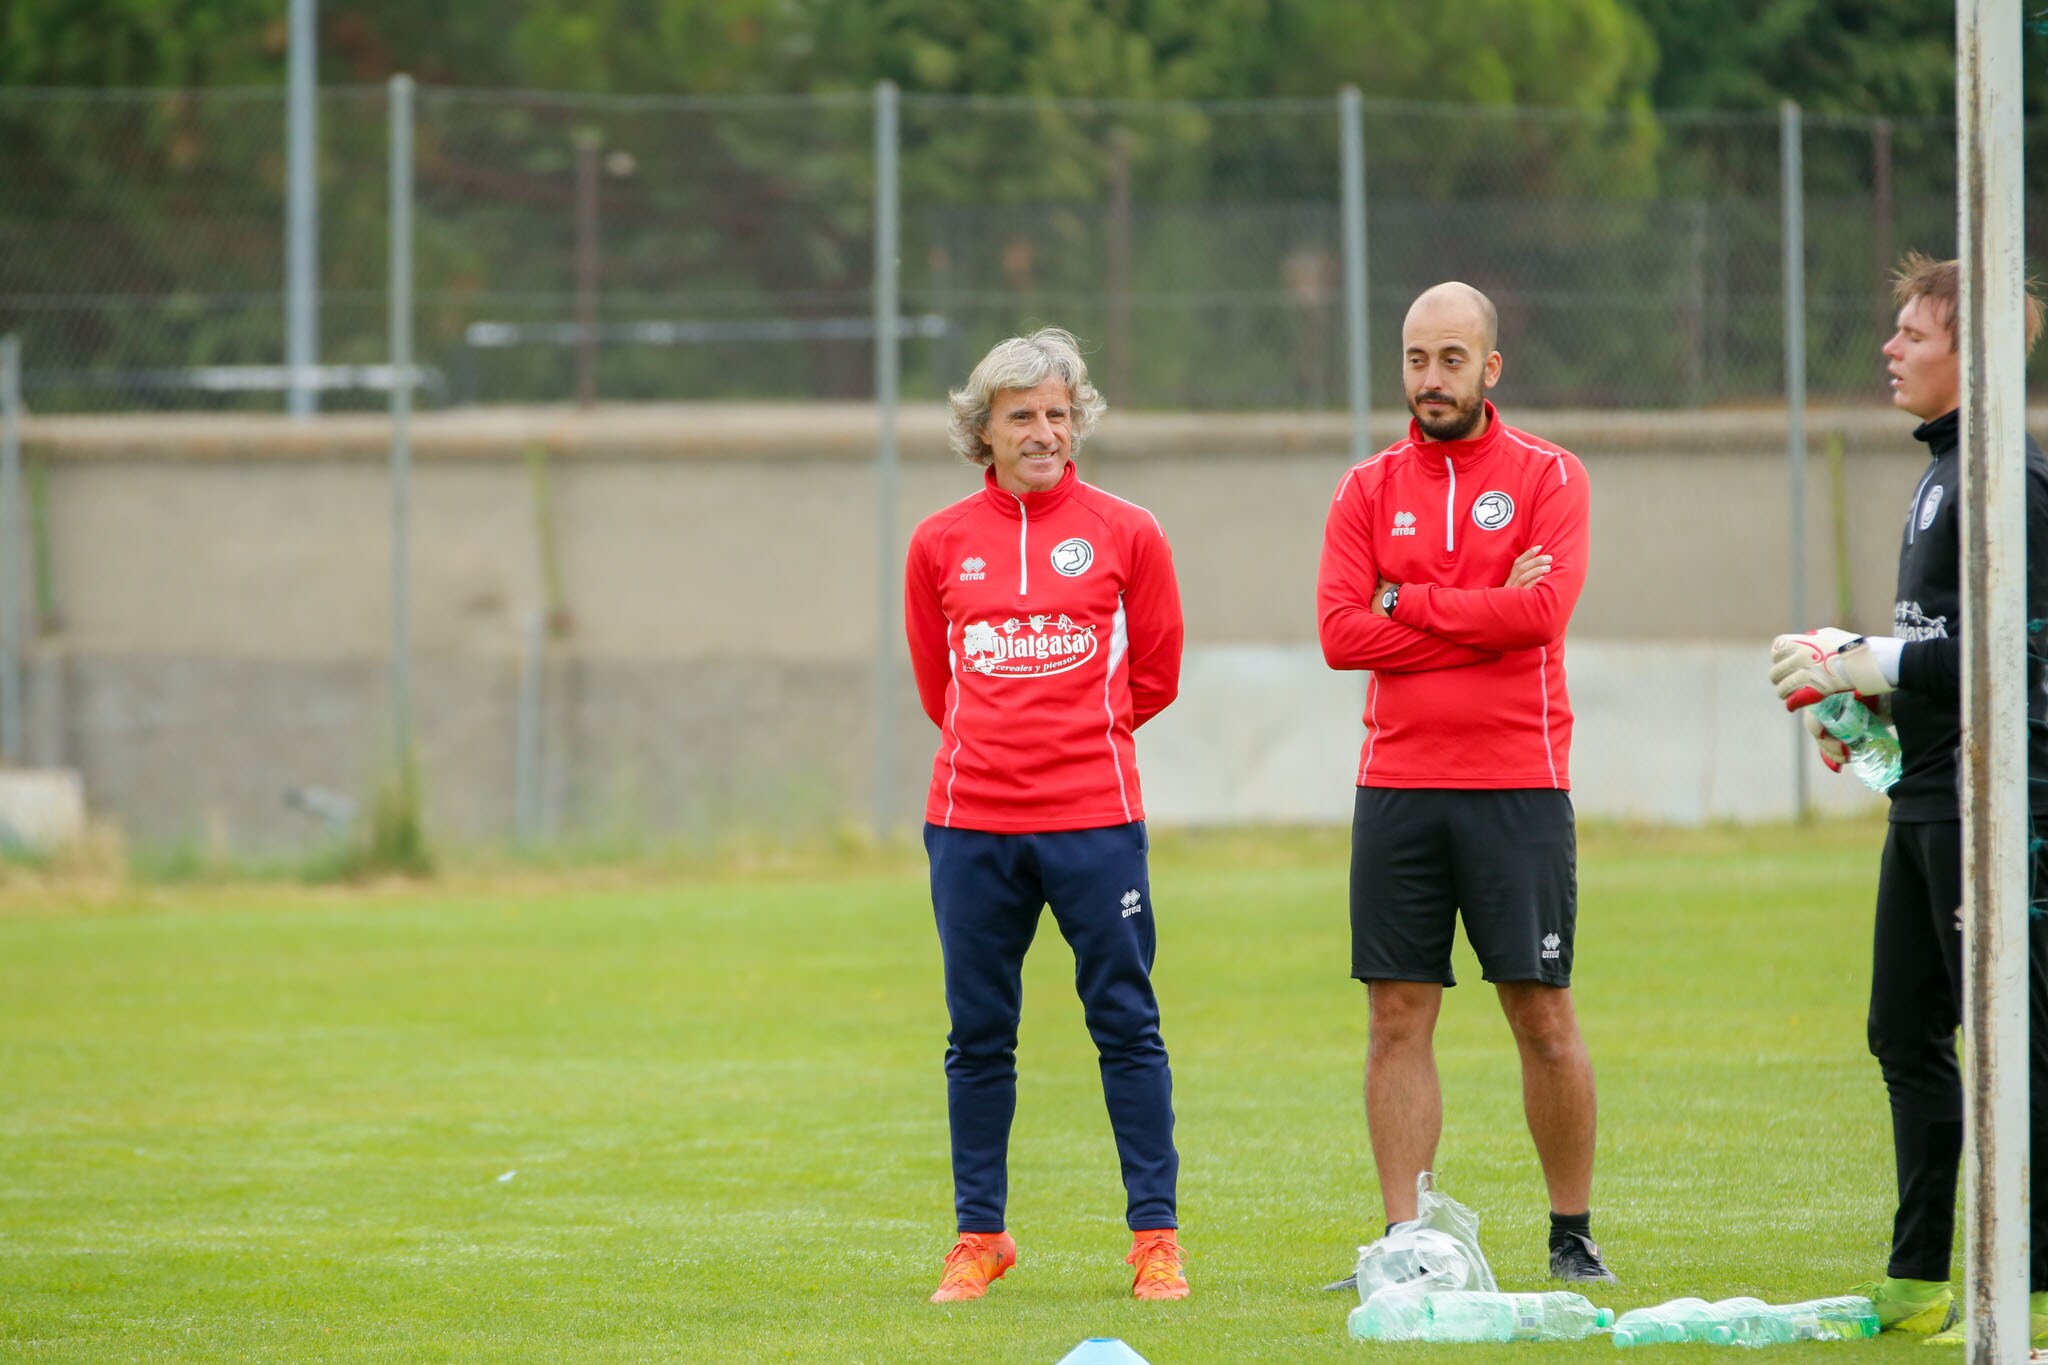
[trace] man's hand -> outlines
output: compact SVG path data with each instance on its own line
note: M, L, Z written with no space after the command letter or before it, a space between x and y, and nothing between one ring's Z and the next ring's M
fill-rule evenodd
M1789 711L1809 706L1828 695L1849 690L1873 698L1894 690L1862 636L1826 626L1814 632L1780 635L1773 642L1770 678Z
M1508 577L1502 587L1517 588L1530 586L1550 571L1552 556L1541 554L1542 545L1532 545L1518 555L1510 569Z
M1799 715L1805 727L1815 740L1823 762L1832 771L1839 772L1849 758L1847 745L1825 729L1816 711L1810 707L1800 710Z

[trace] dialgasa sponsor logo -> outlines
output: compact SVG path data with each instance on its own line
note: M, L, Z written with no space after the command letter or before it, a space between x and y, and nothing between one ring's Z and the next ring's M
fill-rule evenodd
M963 626L962 646L967 668L991 677L1034 677L1061 673L1079 666L1093 656L1097 647L1095 627L1076 624L1067 614L1018 616L994 624L985 620Z

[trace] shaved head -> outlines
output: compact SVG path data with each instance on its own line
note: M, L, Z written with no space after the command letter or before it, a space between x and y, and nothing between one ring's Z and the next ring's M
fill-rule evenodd
M1423 440L1469 440L1484 431L1488 420L1485 394L1498 380L1503 362L1496 348L1497 313L1489 298L1470 286L1456 281L1440 283L1423 292L1411 305L1402 328L1404 393Z
M1498 315L1492 301L1480 291L1460 281L1447 281L1425 290L1413 303L1404 321L1403 332L1404 340L1415 327L1430 331L1463 330L1479 343L1476 349L1481 357L1497 349Z

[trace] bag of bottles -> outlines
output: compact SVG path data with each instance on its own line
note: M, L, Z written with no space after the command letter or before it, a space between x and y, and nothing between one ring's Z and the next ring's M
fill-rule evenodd
M1446 1233L1411 1222L1399 1225L1382 1238L1360 1250L1355 1274L1361 1305L1384 1287L1410 1285L1432 1289L1465 1289L1471 1282L1471 1264L1461 1244Z
M1432 1231L1441 1234L1457 1246L1468 1266L1465 1283L1446 1287L1493 1292L1499 1287L1479 1245L1479 1216L1471 1209L1435 1188L1431 1171L1423 1171L1417 1175L1417 1218L1392 1230L1397 1233L1406 1228Z

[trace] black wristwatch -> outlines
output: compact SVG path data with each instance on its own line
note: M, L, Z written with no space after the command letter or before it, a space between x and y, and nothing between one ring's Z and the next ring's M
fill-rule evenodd
M1382 593L1380 599L1380 604L1385 614L1391 617L1398 603L1400 592L1400 585L1396 584L1385 589Z

